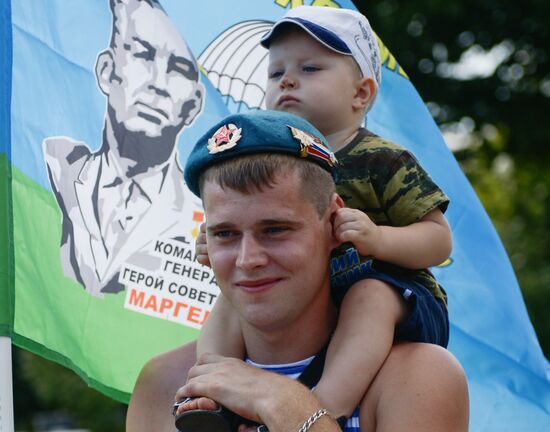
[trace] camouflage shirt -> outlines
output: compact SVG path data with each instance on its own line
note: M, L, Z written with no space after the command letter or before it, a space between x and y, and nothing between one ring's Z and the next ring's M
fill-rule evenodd
M402 147L375 135L365 129L361 128L354 140L335 154L340 164L336 180L337 190L347 206L365 212L376 225L405 226L414 223L436 208L445 211L449 202L448 198L431 179L412 154ZM334 250L331 261L331 285L336 289L349 286L361 278L359 268L372 259L363 257L351 252L352 245L347 243ZM425 287L437 297L446 303L446 296L443 290L429 270L412 270L376 260L372 260L372 267L376 270L404 278L411 278Z

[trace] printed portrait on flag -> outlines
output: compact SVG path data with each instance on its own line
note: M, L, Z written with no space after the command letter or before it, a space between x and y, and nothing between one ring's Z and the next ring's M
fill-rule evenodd
M184 185L182 169L179 164L176 145L178 135L182 129L190 125L202 111L204 91L197 64L188 46L160 4L155 1L111 0L112 30L109 47L98 54L95 69L98 87L107 100L102 142L98 148L63 136L45 138L43 148L50 182L62 214L61 260L65 275L80 283L90 294L115 293L125 288L118 278L123 264L130 264L153 272L160 267L160 259L150 253L152 244L160 239L174 239L190 245L189 223L183 215L185 211L200 211L200 204Z

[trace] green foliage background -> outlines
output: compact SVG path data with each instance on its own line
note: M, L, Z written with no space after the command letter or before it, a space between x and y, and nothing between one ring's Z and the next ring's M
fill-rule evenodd
M550 141L550 33L548 27L550 2L543 0L477 0L448 1L428 0L403 1L391 0L356 0L355 4L370 20L374 28L407 73L427 104L438 125L448 134L460 134L462 146L455 154L493 221L505 245L519 280L531 319L534 325L544 352L550 353ZM98 431L124 431L125 406L111 400L89 388L72 372L29 353L14 349L14 367L15 409L17 430L32 430L32 415L42 411L63 410L73 417L73 426ZM461 77L451 73L465 52L488 51L496 47L506 54L494 71L483 76Z

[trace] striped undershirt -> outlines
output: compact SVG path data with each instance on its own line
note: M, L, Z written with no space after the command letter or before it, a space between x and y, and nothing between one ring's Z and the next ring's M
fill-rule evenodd
M247 363L255 367L263 369L267 371L276 373L287 376L296 380L298 377L311 362L315 356L313 356L301 361L286 364L270 365L261 364L254 362L249 359L245 359ZM343 432L360 432L359 415L359 409L356 409L352 414L352 416L348 419Z

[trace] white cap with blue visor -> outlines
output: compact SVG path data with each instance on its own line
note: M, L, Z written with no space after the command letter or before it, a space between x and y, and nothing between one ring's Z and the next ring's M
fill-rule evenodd
M381 70L379 49L377 39L366 17L357 11L341 8L314 6L299 6L288 11L261 39L262 46L268 48L273 38L280 34L284 28L290 24L297 25L319 42L328 48L343 55L352 56L360 68L363 77L372 77L379 87L381 83Z

